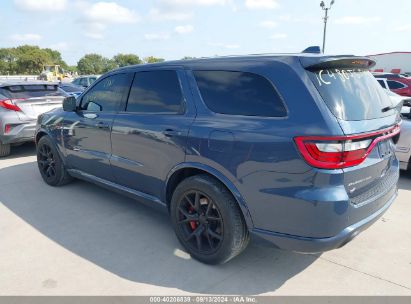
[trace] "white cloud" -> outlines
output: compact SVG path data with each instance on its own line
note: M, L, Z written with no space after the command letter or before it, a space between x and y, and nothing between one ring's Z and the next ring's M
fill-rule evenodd
M211 42L213 43L208 43L210 46L215 47L223 48L228 49L237 49L241 47L241 46L237 44L221 43L215 43Z
M15 34L10 36L10 37L13 41L20 42L37 41L41 40L42 38L42 36L37 34L28 33L26 34Z
M49 11L61 11L65 9L67 5L67 0L14 0L14 2L18 9L28 11L38 11L42 12Z
M94 39L104 39L104 33L108 26L114 24L125 24L134 23L140 20L139 15L134 11L120 5L114 2L98 2L91 4L85 1L81 1L77 3L78 7L82 7L83 15L81 20L85 26L85 36Z
M411 31L411 24L406 24L395 28L395 31L402 32L406 32Z
M288 35L284 33L277 33L275 34L271 36L270 35L270 39L283 39L288 37Z
M355 16L346 16L335 20L336 25L337 24L348 25L356 25L370 23L379 21L382 18L378 17L373 17Z
M187 34L193 32L194 28L193 26L188 24L189 25L184 25L176 26L175 28L175 32L179 34Z
M63 51L67 50L69 45L68 44L67 42L60 42L53 44L49 45L49 48L59 50L59 51Z
M193 16L193 9L196 7L214 6L218 5L222 6L228 4L234 5L233 0L160 0L157 7L150 9L149 14L149 19L153 21L167 21L165 20L181 21L191 19Z
M175 10L167 11L168 10L151 9L149 12L149 19L153 20L154 21L164 21L168 20L177 21L182 21L186 20L191 19L193 15L192 12L174 11Z
M163 5L174 6L204 6L223 5L227 4L232 1L228 0L194 0L196 1L190 0L163 0L162 3Z
M250 9L274 9L278 7L278 4L276 0L246 0L245 2L245 6Z
M240 45L236 44L227 44L223 45L224 48L231 49L236 49L240 48Z
M89 9L85 11L85 16L90 20L96 22L119 23L133 23L139 20L138 15L133 11L114 2L98 2L91 5Z
M277 23L273 21L269 20L265 20L267 21L263 21L259 23L259 26L265 28L273 28L277 27Z
M144 36L146 40L168 40L170 37L170 35L166 33L147 33L149 34L145 34Z

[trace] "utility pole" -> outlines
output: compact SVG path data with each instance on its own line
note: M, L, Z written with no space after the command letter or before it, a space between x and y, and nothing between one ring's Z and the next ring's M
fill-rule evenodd
M327 22L329 17L328 16L328 12L331 8L332 6L335 2L335 0L333 0L329 3L331 4L327 7L326 6L324 2L325 1L321 1L320 6L325 13L324 17L323 18L324 22L323 39L323 44L322 51L324 54L325 50L326 32L327 26Z

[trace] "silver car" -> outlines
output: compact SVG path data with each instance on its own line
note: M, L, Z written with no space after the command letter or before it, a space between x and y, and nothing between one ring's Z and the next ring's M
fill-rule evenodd
M25 142L34 140L35 127L38 115L59 107L61 107L63 99L68 96L65 92L58 88L58 85L48 82L41 82L37 81L33 82L23 81L18 82L14 81L4 82L0 81L0 158L9 155L11 146Z
M410 164L411 156L411 121L408 117L403 117L403 120L401 126L401 131L399 140L396 146L396 155L400 162L400 168L403 170L410 170L411 168L411 162Z

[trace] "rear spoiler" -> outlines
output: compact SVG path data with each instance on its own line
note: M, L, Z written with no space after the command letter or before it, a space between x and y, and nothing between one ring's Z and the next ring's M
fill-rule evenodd
M339 69L370 69L375 66L376 62L373 60L367 57L343 56L332 56L328 57L304 57L300 58L300 60L305 69L312 71L338 68Z

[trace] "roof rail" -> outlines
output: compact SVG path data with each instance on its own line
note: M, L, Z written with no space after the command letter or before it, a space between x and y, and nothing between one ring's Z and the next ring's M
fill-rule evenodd
M302 53L311 53L320 54L321 52L321 50L319 46L311 46L302 51Z

